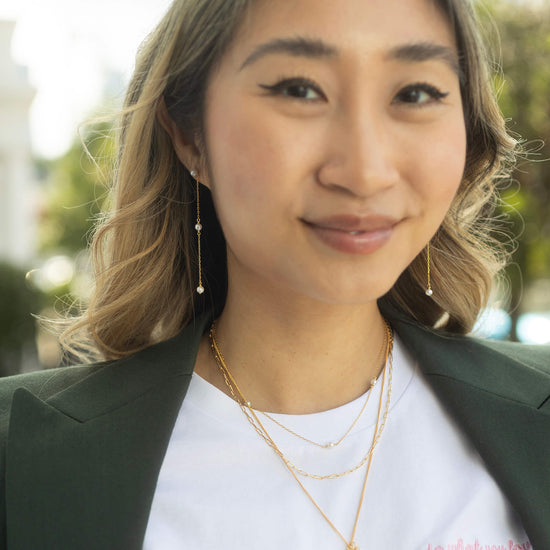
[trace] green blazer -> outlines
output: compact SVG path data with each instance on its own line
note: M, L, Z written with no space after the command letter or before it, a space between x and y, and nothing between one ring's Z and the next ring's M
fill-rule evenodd
M208 319L197 319L175 337L122 360L96 365L43 371L0 380L0 550L139 550L142 544L157 479L171 432L190 380L201 335L207 327ZM527 347L510 344L493 344L469 338L445 335L423 329L406 320L394 318L390 320L407 348L417 360L428 381L480 453L490 471L519 514L535 550L550 550L550 349L546 347Z

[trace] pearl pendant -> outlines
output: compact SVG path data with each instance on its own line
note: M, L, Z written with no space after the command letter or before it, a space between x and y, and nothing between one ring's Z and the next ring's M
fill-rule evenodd
M203 286L201 285L196 288L196 292L199 294L203 294L205 290Z
M430 288L428 288L425 292L426 295L430 297L433 295L433 290Z

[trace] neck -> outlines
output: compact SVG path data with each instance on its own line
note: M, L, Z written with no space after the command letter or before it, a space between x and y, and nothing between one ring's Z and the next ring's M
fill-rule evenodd
M383 366L384 354L381 353L385 337L384 321L375 302L358 305L331 305L285 293L286 298L281 300L281 293L255 292L248 288L246 292L239 292L235 289L229 292L225 308L216 325L216 339L229 369L246 398L254 408L268 412L292 414L306 414L335 408L360 396L369 388L371 380L378 375ZM207 336L201 344L196 371L223 391L229 393L218 367L214 361Z

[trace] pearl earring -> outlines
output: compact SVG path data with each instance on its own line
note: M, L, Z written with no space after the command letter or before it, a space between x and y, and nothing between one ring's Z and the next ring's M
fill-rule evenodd
M431 287L431 281L430 248L430 244L429 241L426 248L427 266L427 287L425 293L428 297L434 296L433 295L433 291Z
M196 220L195 229L197 233L198 264L198 285L195 291L199 294L202 294L206 291L202 283L202 276L201 253L201 237L202 225L200 219L200 211L199 188L199 176L197 171L191 170L190 172L191 176L195 179L196 183Z

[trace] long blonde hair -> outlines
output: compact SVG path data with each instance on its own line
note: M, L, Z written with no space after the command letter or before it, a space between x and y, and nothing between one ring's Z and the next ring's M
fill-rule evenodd
M197 256L194 227L194 181L176 156L169 137L157 119L162 100L184 134L201 136L205 93L211 71L226 50L253 0L175 0L164 18L141 46L122 113L113 191L113 208L96 230L91 248L96 284L87 309L64 333L60 339L66 350L86 350L89 358L119 358L177 334L195 316L207 310L219 315L224 306L227 289L225 243L208 190L201 187L201 215L205 228L203 244L203 276L209 293L196 295ZM432 299L424 294L426 275L425 252L419 255L401 276L390 292L379 301L397 308L423 325L432 326L445 317L445 329L459 333L468 333L489 296L494 277L503 265L503 249L492 235L492 212L495 202L495 184L510 165L516 143L508 135L492 90L488 61L473 10L468 0L434 0L450 20L455 32L463 77L461 86L467 131L467 162L462 184L444 221L431 242L432 284L437 291Z

